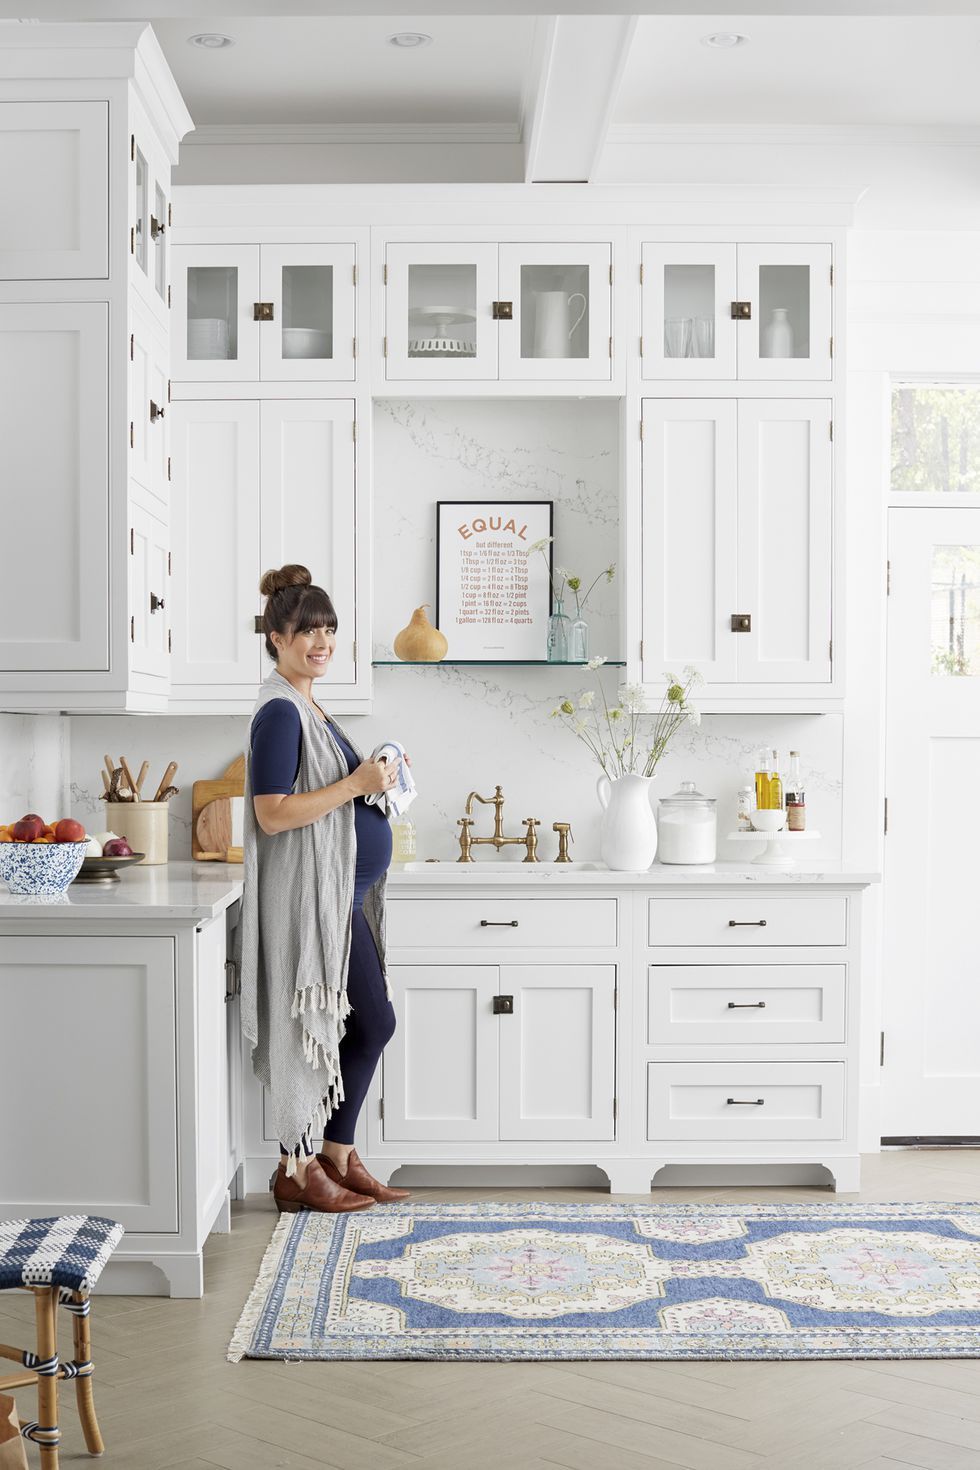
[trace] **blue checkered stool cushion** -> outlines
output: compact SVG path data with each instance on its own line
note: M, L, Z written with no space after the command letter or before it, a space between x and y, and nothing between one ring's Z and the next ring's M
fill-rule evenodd
M54 1285L88 1293L98 1280L113 1251L124 1234L122 1226L106 1218L79 1214L47 1218L0 1221L0 1290L41 1285Z

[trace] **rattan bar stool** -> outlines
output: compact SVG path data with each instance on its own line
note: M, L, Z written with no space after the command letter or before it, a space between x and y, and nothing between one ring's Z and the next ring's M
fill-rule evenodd
M104 1447L94 1408L89 1320L90 1292L124 1233L121 1225L101 1217L74 1215L0 1222L0 1290L26 1290L34 1296L37 1350L27 1350L0 1343L0 1356L22 1364L22 1371L0 1378L0 1391L37 1385L38 1402L37 1420L21 1422L21 1435L39 1446L43 1470L59 1470L58 1381L74 1378L77 1404L87 1448L92 1455L102 1455ZM61 1305L72 1315L74 1357L64 1361L59 1358L57 1313Z

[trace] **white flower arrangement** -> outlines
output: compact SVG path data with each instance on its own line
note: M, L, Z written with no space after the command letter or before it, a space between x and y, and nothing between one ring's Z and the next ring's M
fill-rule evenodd
M651 777L673 737L686 721L697 728L701 721L701 714L690 698L692 689L703 681L695 666L686 665L681 680L669 672L666 677L666 688L657 712L647 710L643 685L625 683L618 692L618 702L610 707L599 680L598 691L602 698L602 712L595 707L596 690L585 690L579 695L577 707L570 698L563 698L551 713L551 717L563 719L575 735L585 743L606 775L612 777L636 773L638 763L642 762L641 775ZM638 735L638 720L651 713L655 721L651 737L647 740ZM606 656L596 656L582 666L586 670L595 674L606 661Z
M605 577L607 582L611 582L615 577L616 564L612 563L597 574L586 591L582 593L583 578L561 566L555 566L553 575L546 547L555 539L550 536L537 539L527 547L525 553L527 557L537 553L544 555L554 602L560 604L563 600L566 587L573 593L575 599L576 617L580 617L594 588L601 578Z

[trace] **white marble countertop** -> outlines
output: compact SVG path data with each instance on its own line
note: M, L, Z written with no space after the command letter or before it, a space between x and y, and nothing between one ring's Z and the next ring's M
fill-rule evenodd
M791 867L722 861L709 865L669 865L656 862L647 870L632 872L612 871L600 863L578 862L563 864L547 861L526 865L521 861L488 858L461 865L453 860L395 865L389 870L388 895L393 896L445 885L460 890L487 884L540 889L595 887L635 888L747 886L754 885L863 887L880 880L880 873L812 859Z
M0 880L0 923L16 920L35 920L47 918L83 917L97 919L173 919L198 922L215 918L242 896L243 870L242 865L176 860L169 863L146 867L137 865L121 871L119 882L109 885L74 883L63 896L24 896L10 893L5 884Z

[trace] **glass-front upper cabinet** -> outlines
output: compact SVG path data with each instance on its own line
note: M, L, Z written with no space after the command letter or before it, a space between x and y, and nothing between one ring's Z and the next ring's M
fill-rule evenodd
M607 244L413 244L388 242L385 265L386 305L385 355L387 380L436 379L445 381L609 379L611 372L611 247Z
M169 168L162 165L147 141L134 132L131 137L130 238L131 277L137 290L154 308L159 318L163 320L168 308L169 265L168 239L170 222L169 187Z
M832 377L832 254L830 245L686 244L646 244L642 251L642 330L643 376L647 378L787 381L828 380Z
M355 373L354 244L180 246L173 252L174 378L190 381L294 381L353 380Z

